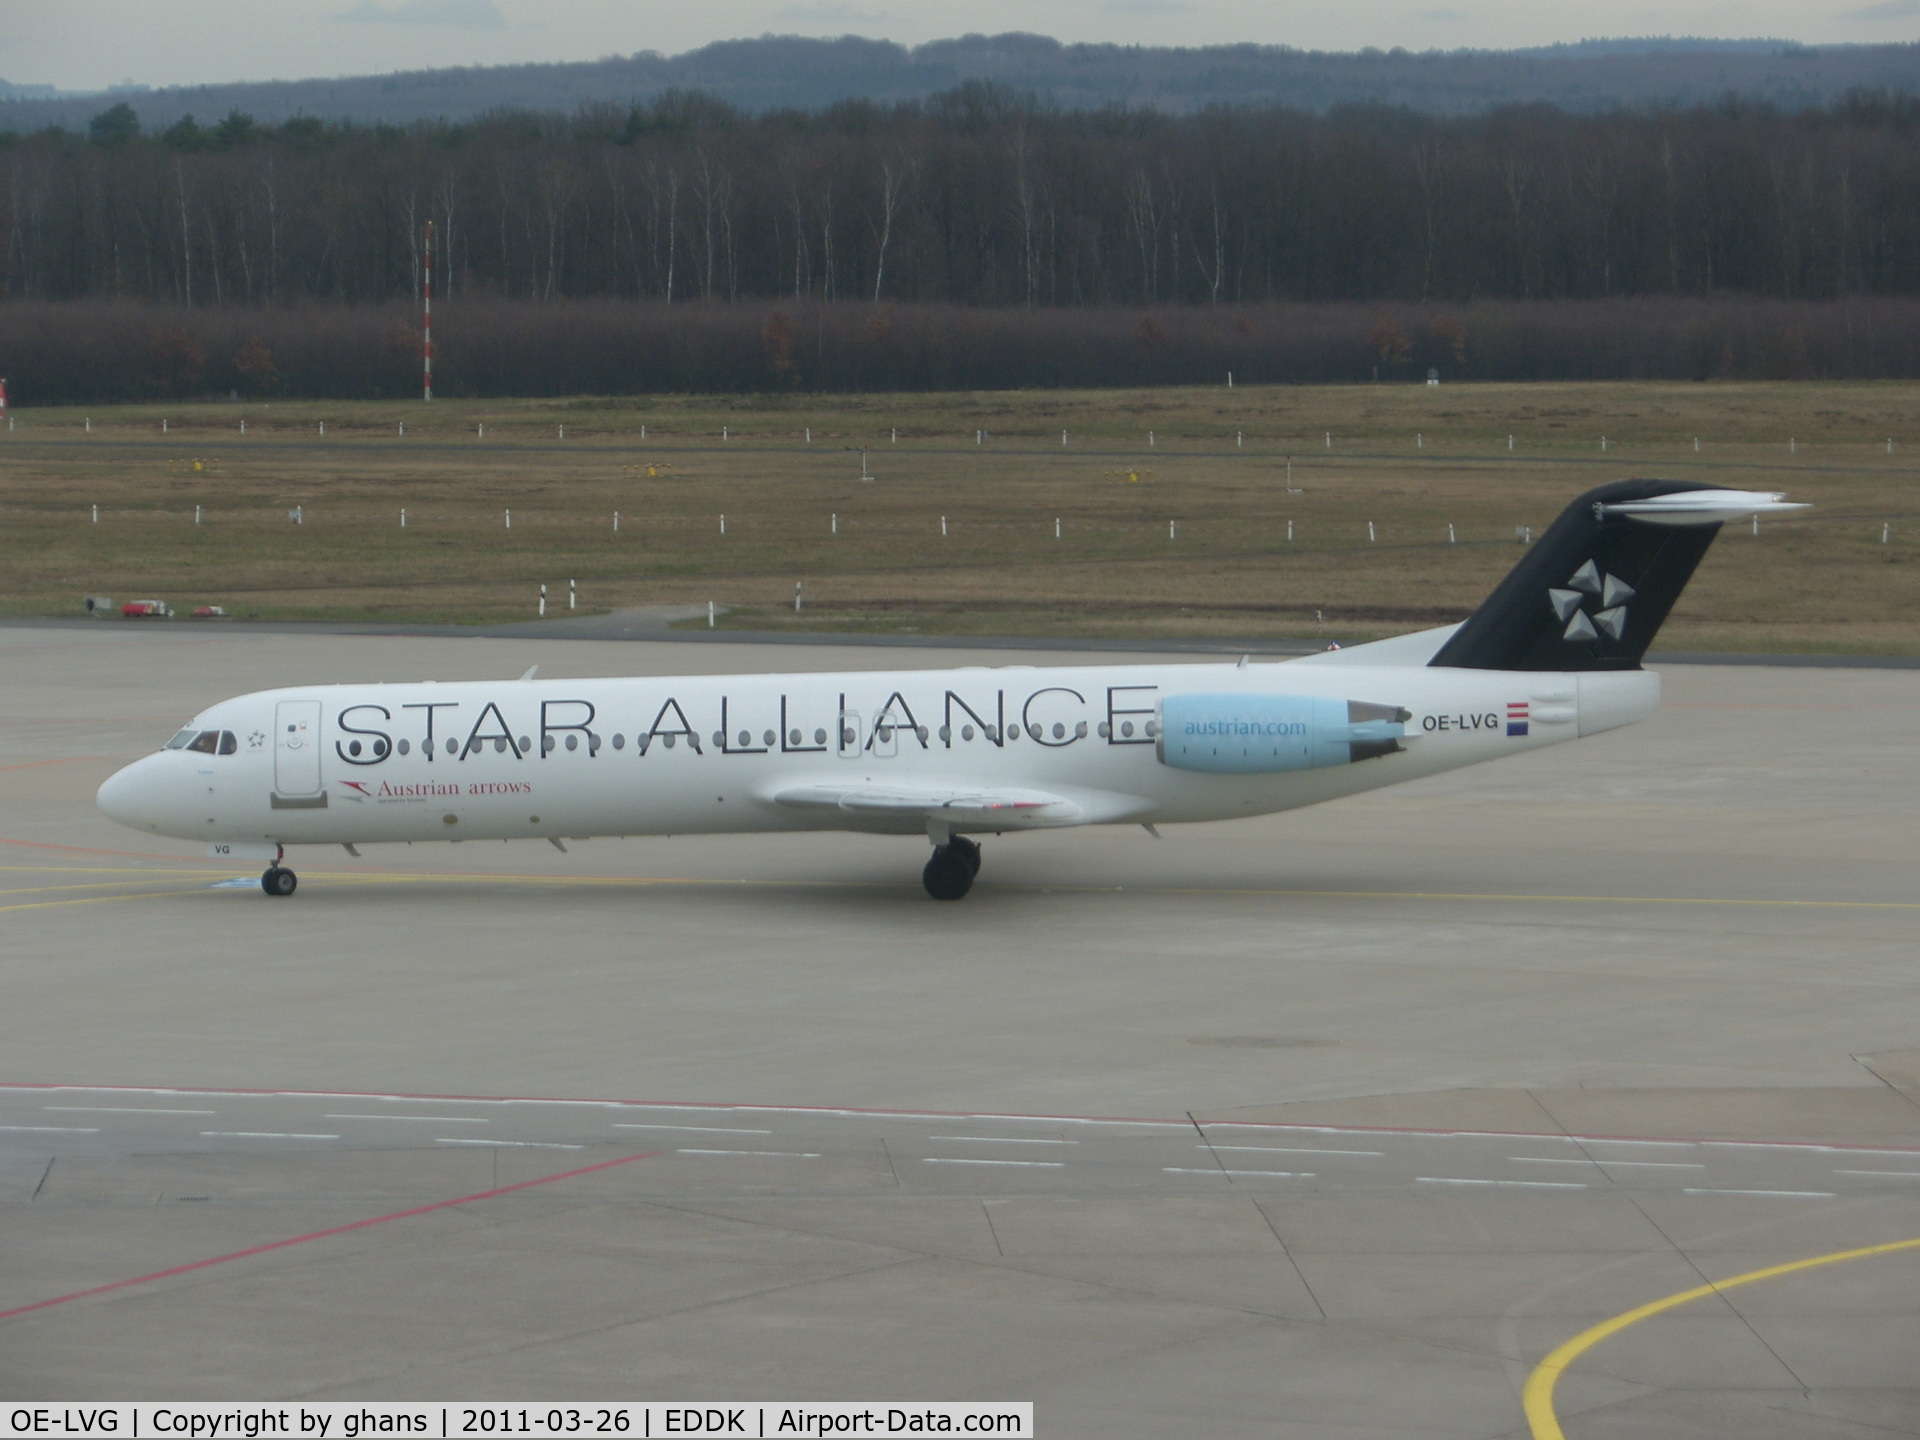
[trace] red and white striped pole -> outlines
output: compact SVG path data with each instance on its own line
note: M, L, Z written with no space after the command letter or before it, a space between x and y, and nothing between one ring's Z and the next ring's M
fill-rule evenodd
M433 222L429 219L425 228L425 237L423 357L423 401L429 401L433 398L432 383L432 355L431 322L433 243L434 227Z

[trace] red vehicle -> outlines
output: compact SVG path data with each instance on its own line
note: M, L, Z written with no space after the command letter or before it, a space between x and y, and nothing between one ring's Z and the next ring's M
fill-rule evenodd
M133 618L140 617L171 617L174 612L165 601L148 599L127 602L121 608L121 614L125 617Z
M215 618L224 617L226 613L222 606L214 605L201 605L195 607L191 612L192 618Z

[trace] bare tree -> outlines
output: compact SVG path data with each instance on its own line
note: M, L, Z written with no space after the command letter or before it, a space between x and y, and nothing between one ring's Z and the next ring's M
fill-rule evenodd
M892 234L895 215L899 204L902 177L891 158L882 158L881 218L876 230L876 264L873 298L876 303L881 299L888 248Z
M176 159L175 170L180 224L184 303L191 308L193 303L192 276L192 251L188 196L183 161Z

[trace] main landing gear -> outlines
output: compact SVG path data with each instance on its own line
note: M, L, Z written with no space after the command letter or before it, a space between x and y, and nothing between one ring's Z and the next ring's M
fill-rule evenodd
M281 865L279 861L284 858L284 847L281 846L274 864L268 867L261 877L261 886L266 895L273 897L291 896L297 888L297 877L294 871Z
M955 835L950 837L945 844L937 845L923 872L923 885L931 899L951 901L963 898L969 891L981 865L981 852L978 844L964 837Z

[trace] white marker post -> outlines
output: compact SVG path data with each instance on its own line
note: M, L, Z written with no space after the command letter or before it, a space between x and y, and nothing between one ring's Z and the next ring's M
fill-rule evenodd
M1176 522L1170 520L1169 525L1169 540L1175 540L1177 533L1176 526Z
M618 533L620 526L620 515L617 510L613 512L612 521L613 532Z
M1058 540L1062 538L1062 532L1061 521L1057 516L1054 523L1055 539Z
M1449 545L1457 543L1454 524L1450 523L1448 527Z
M403 507L400 512L400 528L407 528L408 518L406 509Z
M1376 535L1374 522L1369 521L1367 526L1369 543L1376 543Z
M577 610L577 597L576 584L575 580L569 579L569 611Z
M837 512L830 515L830 533L834 535L838 534Z
M942 515L940 520L941 534L944 539L948 534L948 523L946 515Z
M715 603L710 600L708 608L708 622L710 630L715 628L716 613L715 612Z
M723 512L719 517L719 533L724 537L726 533L726 518Z
M194 523L196 527L200 526L202 515L202 505L196 504L194 512Z
M1287 522L1287 532L1286 537L1288 542L1292 542L1294 537L1294 522L1290 518Z
M99 523L99 506L95 503L92 507L92 523L96 525Z
M545 618L547 607L547 584L541 583L539 592L538 613L540 618Z
M801 613L802 609L802 594L803 582L797 581L795 586L794 609L796 614Z
M510 531L512 524L510 507L504 511L505 528Z

